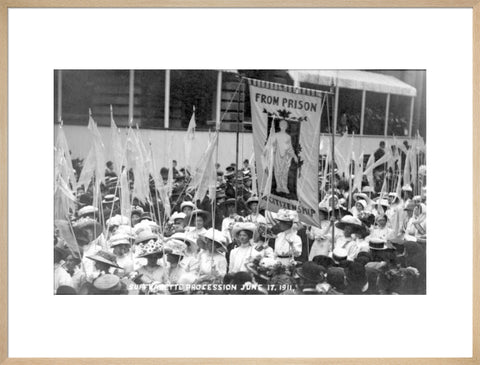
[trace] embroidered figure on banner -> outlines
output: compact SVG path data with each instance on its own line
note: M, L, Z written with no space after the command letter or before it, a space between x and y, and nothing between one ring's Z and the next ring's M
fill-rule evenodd
M307 121L307 117L290 117L291 112L284 109L272 113L264 109L263 113L266 113L268 117L266 144L270 136L272 122L275 123L274 128L274 134L271 139L273 151L273 173L271 193L292 200L298 200L297 189L297 181L301 176L301 170L303 163L301 156L302 147L300 143L301 122Z

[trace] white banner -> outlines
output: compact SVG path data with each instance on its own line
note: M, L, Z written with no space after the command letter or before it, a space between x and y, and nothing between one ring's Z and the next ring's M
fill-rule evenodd
M260 206L275 212L281 209L297 210L301 221L308 224L319 225L318 204L318 177L320 134L320 124L323 102L321 94L312 91L254 80L249 80L255 157L259 187L261 197Z

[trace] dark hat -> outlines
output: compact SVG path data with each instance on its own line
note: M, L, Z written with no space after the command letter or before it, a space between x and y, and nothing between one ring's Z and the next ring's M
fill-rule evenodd
M65 285L64 285L57 287L56 295L76 295L77 293L75 289L73 287Z
M400 255L404 253L405 251L405 243L406 241L402 238L397 238L387 241L395 248L397 255Z
M331 257L324 255L318 255L314 257L313 257L312 261L319 265L324 267L328 269L329 267L334 266L335 262L334 261Z
M235 198L230 198L228 199L227 199L222 203L226 206L231 205L235 205L236 203L236 202Z
M198 216L202 217L205 222L209 221L211 217L211 213L210 213L207 211L199 209L195 209L190 212L190 216L195 217L193 216ZM191 220L189 216L188 215L185 219L186 222L188 222Z
M327 282L333 287L338 290L344 290L346 286L345 279L345 272L343 268L339 267L329 267L327 271Z
M324 282L325 278L326 269L324 267L317 264L311 261L307 261L296 271L299 276L304 279L310 282L319 283Z
M152 214L149 212L143 212L145 213L141 214L140 220L147 219L153 221L155 220L152 218Z
M359 285L364 285L366 284L368 280L366 271L365 266L357 262L352 262L346 269L346 278L348 283L356 286Z

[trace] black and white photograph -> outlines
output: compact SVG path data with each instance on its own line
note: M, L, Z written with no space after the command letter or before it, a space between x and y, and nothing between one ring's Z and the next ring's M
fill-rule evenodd
M236 69L52 69L54 130L54 295L427 295L427 250L426 69L330 69L326 70Z

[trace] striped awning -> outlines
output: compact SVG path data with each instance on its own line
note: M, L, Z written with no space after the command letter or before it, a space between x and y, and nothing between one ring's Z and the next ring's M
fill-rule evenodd
M344 88L363 90L381 93L388 93L398 95L411 96L416 96L416 88L392 76L372 72L356 70L288 70L288 73L293 80L296 86L300 86L300 83L305 82L313 84L329 86L336 86Z

